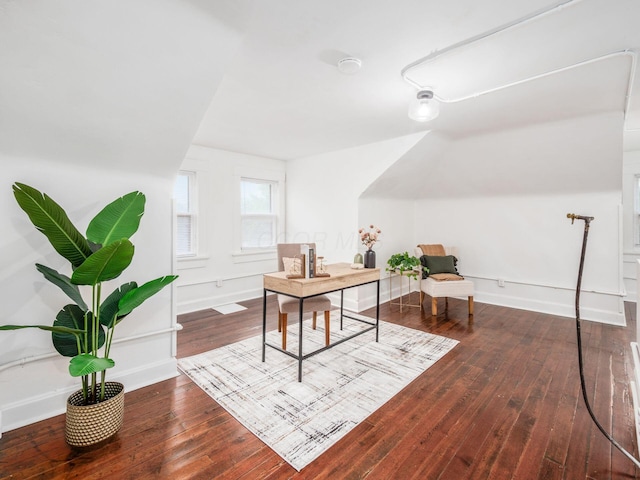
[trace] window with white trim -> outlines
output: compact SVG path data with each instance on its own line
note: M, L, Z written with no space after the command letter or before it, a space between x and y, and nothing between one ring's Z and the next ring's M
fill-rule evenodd
M196 182L196 173L191 171L179 171L174 186L174 196L176 207L177 236L176 245L176 255L180 257L196 256L197 252L197 221Z
M634 211L633 220L634 242L634 247L640 247L640 174L636 174L634 178L634 203L633 207Z
M279 210L278 205L278 182L270 180L240 177L240 223L241 251L260 249L268 249L275 248L278 229Z

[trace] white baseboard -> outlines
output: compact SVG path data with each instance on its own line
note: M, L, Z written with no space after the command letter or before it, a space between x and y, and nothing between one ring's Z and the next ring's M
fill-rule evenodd
M478 302L566 317L575 319L575 291L569 288L506 282L504 287L499 287L495 281L481 278L466 277L474 282L476 292L474 299ZM582 291L580 297L580 319L620 326L626 326L626 320L624 310L624 301L627 296L623 293L612 293L589 291Z
M239 291L224 295L214 295L186 302L179 302L177 306L177 315L208 309L217 306L240 302L257 298L262 297L263 293L263 289L249 289L247 290Z
M65 413L66 409L66 399L78 388L76 387L57 390L28 398L23 398L16 402L4 405L0 415L0 432L6 432L18 428ZM146 365L142 368L128 370L117 376L112 376L107 379L125 384L125 391L128 392L162 381L172 378L178 375L176 358L172 358L155 364Z

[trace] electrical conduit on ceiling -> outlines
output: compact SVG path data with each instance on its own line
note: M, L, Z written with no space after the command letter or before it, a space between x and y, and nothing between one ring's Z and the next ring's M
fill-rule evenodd
M408 65L401 70L402 79L420 91L425 90L431 90L430 86L420 84L410 77L410 70L434 61L447 53L462 47L473 44L513 28L539 19L581 2L585 0L568 0L553 7L532 13L496 28L436 51L427 56ZM433 96L439 101L445 103L455 103L467 100L539 79L575 68L618 56L629 56L631 64L625 100L624 113L625 119L629 108L635 73L637 52L631 48L619 51L613 52L556 69L503 85L468 95L455 98L446 98L434 91Z

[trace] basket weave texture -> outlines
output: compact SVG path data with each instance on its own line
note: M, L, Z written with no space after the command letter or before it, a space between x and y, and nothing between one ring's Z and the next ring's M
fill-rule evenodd
M105 401L91 405L83 405L84 400L81 389L73 394L67 400L65 436L67 443L72 446L90 446L107 439L116 433L122 425L124 414L124 385L117 382L105 382Z

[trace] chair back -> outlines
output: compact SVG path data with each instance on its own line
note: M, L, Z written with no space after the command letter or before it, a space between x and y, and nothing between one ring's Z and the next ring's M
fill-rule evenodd
M418 257L423 255L434 256L446 256L445 249L442 244L419 244L416 249L416 253L420 253Z
M301 245L307 245L315 250L317 244L309 242L303 243L285 243L277 244L278 267L278 271L283 271L285 270L283 261L283 257L288 257L293 258L301 254Z

